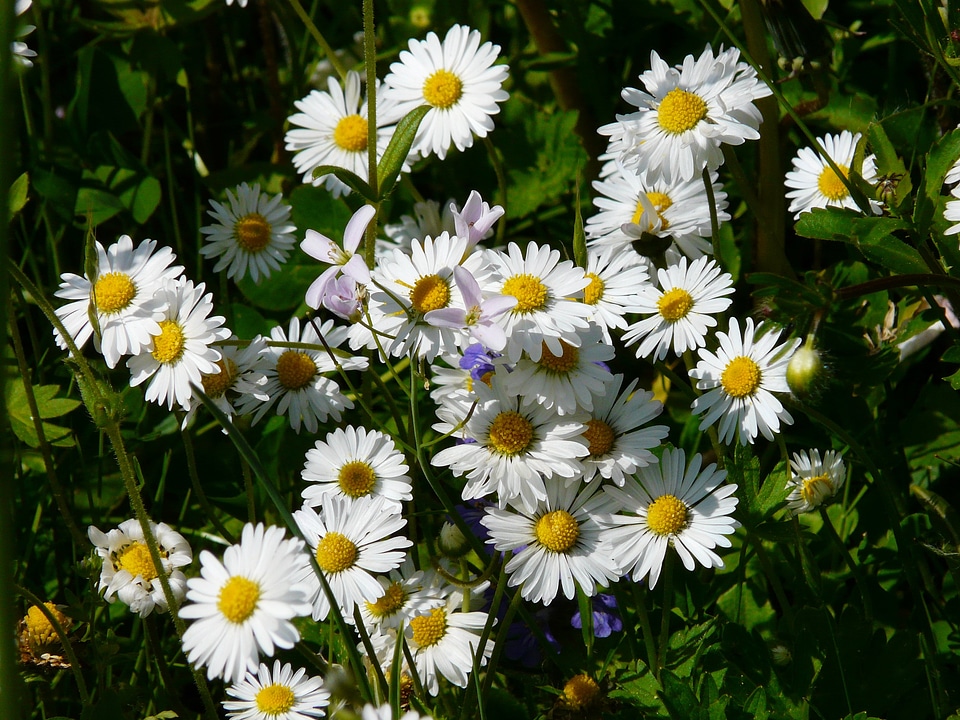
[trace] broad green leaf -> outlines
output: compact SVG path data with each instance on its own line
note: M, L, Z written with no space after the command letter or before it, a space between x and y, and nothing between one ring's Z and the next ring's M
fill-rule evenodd
M368 183L352 172L342 167L330 165L322 165L317 167L313 171L312 176L314 180L329 174L333 175L342 182L366 199L372 202L376 199L371 188Z
M663 689L659 694L671 718L678 720L707 720L706 715L702 710L696 697L686 682L671 671L664 669L661 675Z
M20 378L8 380L6 387L6 407L11 426L18 438L28 445L35 448L41 446L34 423L23 382ZM80 405L80 401L68 398L56 397L61 387L57 385L36 385L32 387L39 414L42 419L56 418L66 414ZM45 438L52 445L66 447L74 445L70 429L43 422L42 427Z
M871 148L876 155L877 173L880 177L896 177L892 199L887 203L899 208L903 200L911 196L912 183L903 160L899 157L882 124L878 123L871 123L867 130L867 135ZM878 192L874 195L875 199L881 200L882 187L878 187Z
M914 223L920 236L925 237L929 231L943 188L943 181L948 171L960 157L960 130L954 130L941 138L928 153L925 171L916 195L916 205L914 213Z
M400 120L389 143L380 160L377 171L379 199L383 199L391 192L408 157L421 123L427 113L434 108L428 105L423 105L414 109Z
M9 208L11 217L16 215L25 205L28 199L29 181L28 173L24 172L14 181L9 190Z
M351 211L343 200L336 199L324 188L311 185L302 185L293 190L288 199L292 208L291 220L302 234L308 229L323 234L336 241L340 241L351 216Z

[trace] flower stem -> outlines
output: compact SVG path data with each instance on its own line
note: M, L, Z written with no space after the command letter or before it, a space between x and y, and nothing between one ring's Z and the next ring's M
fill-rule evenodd
M655 670L656 681L661 682L661 676L662 670L666 663L667 648L670 635L669 628L671 611L673 603L673 567L674 561L673 552L668 548L665 558L661 576L663 584L663 599L659 646Z
M331 66L343 81L346 77L346 69L341 62L336 53L323 36L312 20L300 4L298 0L288 0L291 6L320 47Z
M649 594L646 589L641 587L639 583L633 583L633 589L637 611L640 622L646 648L648 667L652 672L656 673L657 661L657 651L652 627L647 607Z
M839 535L828 514L825 506L821 505L819 511L825 528L840 552L858 587L864 607L864 616L867 622L872 622L873 614L872 598L868 590L866 581L861 568L853 559L845 543Z

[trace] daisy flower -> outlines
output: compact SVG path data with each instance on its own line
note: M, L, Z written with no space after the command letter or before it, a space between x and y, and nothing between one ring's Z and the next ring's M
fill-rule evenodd
M951 196L957 199L949 200L945 203L944 212L944 218L951 223L955 223L944 231L944 235L952 235L960 233L960 185L951 190Z
M712 254L710 206L702 178L698 176L688 180L647 179L616 166L615 171L604 179L593 183L593 187L599 194L593 201L599 212L586 221L585 232L592 246L609 246L623 250L647 233L671 239L680 252L694 259L706 254ZM726 211L727 197L715 171L710 173L718 224L729 221L730 217Z
M381 575L377 579L382 589L382 593L377 600L359 603L358 607L365 626L372 632L382 632L388 629L396 630L402 625L406 625L413 618L426 612L435 607L443 606L445 597L433 571L425 572L416 570L409 556L404 559L400 568L391 570L388 576Z
M429 325L459 330L487 348L496 352L502 351L506 344L506 336L504 330L494 322L497 318L515 307L518 301L515 297L500 295L484 300L480 286L475 277L465 268L456 264L453 268L453 276L462 298L464 309L449 307L429 311L423 316Z
M588 444L589 454L581 460L585 469L583 479L588 482L598 475L621 486L625 483L625 476L633 474L637 468L657 463L657 459L652 452L668 435L668 428L663 425L643 427L662 412L663 405L653 397L653 393L645 390L635 390L639 380L634 379L620 392L624 375L618 374L613 376L603 393L597 396L583 435Z
M639 109L635 113L617 118L626 148L621 158L623 165L644 174L651 180L662 177L669 184L676 179L689 180L699 176L704 168L715 169L723 163L721 144L737 145L760 138L758 130L762 117L753 101L771 95L771 90L756 77L756 72L747 64L739 61L739 49L720 50L717 56L708 44L698 59L689 54L681 65L670 68L655 51L651 51L651 68L639 77L646 91L630 88L622 90L623 99ZM600 127L601 134L613 135L611 126Z
M201 374L202 390L230 420L238 413L233 404L245 396L260 402L269 402L269 395L262 390L268 381L264 372L266 359L264 355L266 344L263 338L257 334L244 348L234 345L225 345L218 347L222 357L216 363L219 372ZM199 408L199 403L193 401L184 421L185 428ZM231 335L230 340L236 340L236 335Z
M206 258L219 258L213 269L215 273L227 269L227 277L240 281L248 272L255 283L270 276L271 271L276 270L288 259L290 250L295 244L294 234L297 229L290 221L291 207L284 201L280 193L273 197L261 192L259 184L249 185L242 183L233 192L227 190L228 206L211 200L212 209L206 212L218 222L213 225L201 227L200 232L208 237L207 241L200 249L200 253Z
M404 550L413 544L404 536L395 536L406 524L406 520L382 497L361 497L351 500L333 495L326 498L319 513L306 505L294 513L294 517L328 582L335 601L348 621L352 621L354 607L360 603L377 601L383 594L383 588L374 576L398 567L405 557ZM313 620L324 620L330 612L330 601L313 572L308 570L312 590Z
M588 596L594 596L598 586L605 586L620 577L619 568L613 560L610 547L601 542L603 531L597 520L597 514L614 509L610 498L603 493L598 494L599 484L583 486L554 480L546 482L546 498L531 511L510 507L503 509L489 507L481 523L489 530L490 538L486 541L498 551L517 551L505 567L511 587L520 586L524 599L549 605L561 591L567 599L574 599L577 587Z
M204 282L196 286L189 279L168 283L161 292L164 297L166 308L159 323L158 331L152 335L151 342L139 353L129 358L126 364L131 373L130 385L135 387L151 379L145 394L147 402L153 401L172 409L175 402L185 410L190 410L193 399L192 385L202 385L202 374L218 373L221 354L211 343L229 338L231 331L221 326L226 319L221 316L208 317L213 310L212 293L204 295L205 287Z
M419 677L430 695L436 695L439 691L438 674L442 676L458 687L466 687L469 673L477 660L480 667L485 666L492 652L493 643L488 640L477 657L482 629L488 621L488 612L461 612L456 610L460 595L452 595L444 606L436 607L422 613L411 619L405 628L405 636L411 650Z
M822 461L818 449L813 449L808 452L802 451L795 453L790 463L791 472L788 478L788 484L792 489L787 499L787 505L793 515L809 512L813 511L836 494L845 482L846 472L841 453L831 450L825 451Z
M449 466L455 475L467 477L462 493L463 500L477 499L496 492L501 505L518 498L525 510L532 511L547 497L543 479L556 476L567 479L579 477L583 469L579 459L588 453L586 442L581 435L584 429L580 415L559 416L556 410L537 405L523 406L521 398L509 392L499 374L494 376L491 388L478 388L483 394L462 431L465 438L472 440L442 450L433 457L432 464L439 467Z
M610 328L626 329L627 323L623 316L628 312L637 312L636 295L648 282L648 270L642 257L628 246L620 250L610 247L589 247L586 276L590 282L584 290L582 302L590 307L593 314L589 319L600 327L605 343L612 344Z
M394 720L393 710L390 704L389 703L376 707L369 704L365 705L362 711L362 720ZM406 711L398 720L432 720L432 716L421 716L417 711Z
M38 56L36 52L28 47L26 43L21 42L18 40L11 43L11 50L14 56L15 61L24 67L33 67L32 58ZM17 18L31 8L32 4L32 0L16 0L14 8ZM34 25L20 25L18 21L18 25L15 31L15 38L21 38L25 37L36 29Z
M456 205L451 198L443 208L441 216L441 203L434 200L428 200L414 204L414 216L404 215L400 216L400 222L383 226L388 239L384 241L378 240L378 256L386 257L397 248L408 254L414 241L421 241L427 237L437 237L445 232L452 236L458 235L453 213Z
M862 212L837 174L821 156L817 148L803 147L792 160L793 169L787 173L785 183L789 191L785 196L791 200L788 210L795 213L794 218L799 219L800 215L815 208L840 207ZM844 176L848 178L861 134L844 131L837 135L828 134L817 140L827 155L832 159ZM864 182L873 183L876 178L875 155L865 156L860 172ZM882 212L881 204L870 198L871 213L876 215Z
M630 325L622 337L625 347L640 341L636 353L638 358L650 358L654 361L664 360L671 348L676 356L705 345L705 337L709 329L718 325L713 315L724 312L732 303L732 299L726 296L733 294L732 279L730 273L724 273L713 259L703 256L689 264L685 256L677 264L658 270L659 288L651 284L640 289L637 296L637 313L648 316Z
M501 48L486 41L481 47L479 31L455 24L447 33L442 43L434 32L430 32L424 41L409 40L409 50L401 51L398 62L393 63L384 81L389 99L395 103L391 119L398 120L419 106L428 105L432 108L423 118L411 151L424 156L434 153L443 160L452 142L460 151L472 146L474 137L484 138L494 127L492 116L499 112L498 104L507 100L509 94L500 88L509 73L506 65L493 65Z
M759 433L770 441L779 430L781 420L786 424L792 424L793 419L773 393L778 392L787 393L786 368L794 351L802 341L798 338L776 345L781 331L772 329L766 333L763 323L754 328L753 319L747 317L742 337L737 318L730 318L728 333L717 332L719 347L716 353L700 348L698 366L689 372L690 377L697 380L697 389L708 391L694 400L692 408L695 415L704 414L699 430L705 429L720 419L719 432L721 442L731 442L738 433L741 445L752 443Z
M511 296L518 301L513 309L498 318L507 336L507 343L504 353L511 363L516 363L525 351L532 360L539 361L544 345L556 356L562 355L561 339L574 346L580 346L579 332L589 327L587 319L594 313L590 307L575 298L591 283L582 270L569 261L560 261L560 252L529 242L525 255L517 244L510 242L507 254L492 250L486 255L499 275L499 280L491 284L490 292Z
M287 333L280 326L271 329L271 340L282 343L302 343L317 346L317 350L271 346L264 351L267 362L264 372L268 380L262 389L271 399L266 403L251 397L241 398L240 414L253 413L253 423L258 422L276 404L276 415L288 415L292 429L299 433L301 426L311 433L317 432L319 423L330 417L339 422L343 410L353 408L353 402L341 393L339 385L323 374L336 371L336 365L323 346L313 321L306 323L301 334L299 318L292 318ZM328 319L319 328L328 346L333 352L346 338L347 328L335 327L332 319ZM344 370L361 370L367 367L366 357L338 356L337 361Z
M208 551L200 553L201 576L188 579L187 603L179 610L182 617L194 620L183 635L183 648L189 662L197 667L207 666L207 678L222 677L227 683L258 669L259 653L272 656L277 649L290 649L299 639L299 633L291 620L295 617L309 615L312 608L309 598L312 588L303 579L308 568L302 540L285 538L281 527L248 524L243 527L240 543L227 547L221 561Z
M666 449L659 464L644 467L622 487L606 486L603 490L622 508L622 512L601 518L602 523L609 526L606 537L614 556L625 574L632 573L634 581L638 582L648 575L650 589L656 585L669 547L673 547L687 570L693 571L698 563L705 567L723 567L723 561L713 550L717 547L731 547L731 542L726 536L732 534L740 523L730 517L739 502L734 494L738 486L732 484L721 486L726 477L726 470L717 470L715 464L707 465L701 472L702 456L695 453L687 467L684 451Z
M568 415L582 410L591 411L595 398L603 393L607 383L611 378L611 373L604 363L613 359L615 350L612 345L602 342L602 332L597 326L592 326L580 335L580 342L575 346L561 339L561 353L555 353L544 343L539 360L535 362L525 357L521 358L513 370L504 376L504 385L508 393L521 397L523 406L540 405L546 408L554 408L559 415Z
M309 484L302 492L305 504L312 507L322 506L328 497L336 496L350 499L374 496L382 497L399 513L402 501L412 500L411 481L403 455L397 450L392 438L378 431L348 426L327 434L325 442L318 440L306 454L306 464L300 476Z
M138 519L129 519L105 534L93 525L88 528L88 536L103 561L97 591L104 591L104 598L111 603L118 599L141 617L149 616L155 610L162 613L168 609L167 599L160 583L158 571L152 560ZM162 572L167 575L170 588L177 601L182 600L186 590L186 578L180 568L191 564L193 556L191 548L185 539L166 524L150 522L150 530L157 543L162 565Z
M280 660L275 660L272 668L261 662L256 673L250 672L240 681L227 688L225 693L236 700L223 700L222 704L229 717L235 720L304 720L323 716L324 710L329 704L330 692L324 687L322 678L306 676L306 670L302 668L295 672L289 663L281 665Z
M146 239L134 250L131 238L125 234L106 250L97 242L98 271L95 279L68 273L61 275L62 282L55 296L71 301L57 310L57 314L78 348L82 348L93 335L96 350L102 353L108 367L115 367L121 356L138 353L151 343L152 336L160 332L159 322L166 308L165 297L159 292L166 281L178 278L184 270L182 266L172 264L176 257L169 247L157 249L157 241ZM56 328L54 332L59 348L67 349L67 344ZM95 312L99 331L96 335L90 317L91 308Z
M287 151L294 152L293 162L297 171L302 174L304 183L323 184L336 198L350 193L350 188L331 174L313 178L313 170L322 165L330 165L346 169L364 180L368 181L368 124L366 99L361 102L361 80L358 72L349 71L342 89L337 78L327 78L328 92L314 90L306 97L294 103L299 112L287 119L294 128L287 131L285 138ZM377 158L379 162L393 134L395 121L389 119L390 112L389 101L383 88L378 85L377 94ZM409 166L405 164L403 169L408 172Z

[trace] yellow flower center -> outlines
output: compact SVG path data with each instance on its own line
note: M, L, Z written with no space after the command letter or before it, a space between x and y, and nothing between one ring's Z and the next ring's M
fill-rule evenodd
M848 196L848 192L847 188L834 170L830 166L825 166L819 175L817 183L819 191L829 200L837 202ZM846 165L837 164L844 177L848 177L849 169Z
M234 226L233 236L240 248L251 253L258 253L266 248L270 244L272 233L272 226L260 213L250 213L237 220Z
M594 273L586 273L586 277L590 280L590 284L583 291L584 295L583 302L589 305L596 305L602 299L605 288L605 284L601 278Z
M541 357L538 365L553 374L566 374L577 368L579 363L579 349L561 340L562 352L559 356L553 354L544 342Z
M257 709L266 716L279 716L289 712L295 703L295 695L290 687L282 684L273 684L263 688L256 693L255 700Z
M238 376L238 367L234 361L228 358L223 358L216 362L221 372L214 374L203 374L201 377L201 383L205 394L214 399L221 397L233 386Z
M566 552L573 548L579 537L579 525L575 518L566 510L558 509L544 515L536 521L534 528L534 533L539 543L549 550L558 553Z
M801 488L801 495L804 501L809 505L813 507L817 507L823 503L826 499L834 494L835 490L832 482L827 474L823 474L815 477L805 479Z
M489 441L494 451L502 455L515 456L525 451L531 444L534 434L534 428L531 422L519 413L515 411L506 411L498 414L489 427Z
M697 95L679 88L675 88L666 95L661 102L658 111L658 122L661 128L670 134L681 134L694 128L702 120L706 117L708 108L706 102Z
M646 197L653 206L656 211L661 224L661 230L667 230L670 225L669 221L662 215L673 203L669 196L663 193L657 192L646 193ZM638 199L635 212L632 218L632 223L638 224L644 212L643 204Z
M365 496L371 492L376 482L376 476L371 466L363 461L351 461L343 465L338 474L338 484L345 495L354 498Z
M538 277L528 274L513 275L505 281L502 290L503 294L515 297L518 301L512 312L518 314L525 314L544 309L549 298L549 290Z
M140 542L135 542L122 550L118 557L114 561L115 570L127 570L133 577L140 576L148 583L157 577L158 575L146 544Z
M562 697L567 705L575 709L580 709L585 707L594 701L600 690L598 684L586 674L580 674L570 679L564 686L562 693Z
M393 582L387 589L384 595L374 603L366 602L367 610L376 618L381 619L392 615L402 608L407 599L407 595L400 582Z
M242 576L232 576L223 586L220 591L217 605L219 610L227 620L235 624L244 623L255 611L261 594L261 588L257 583Z
M175 320L164 320L159 323L162 332L154 337L154 349L151 354L160 364L173 364L178 362L183 355L185 347L185 339L182 328Z
M761 371L756 362L747 356L738 356L729 362L721 375L721 384L725 392L731 397L740 398L751 395L758 389L761 379Z
M657 304L658 310L662 318L668 322L673 323L685 317L693 307L694 301L689 292L681 288L673 288L665 293L658 299Z
M615 433L609 424L601 420L592 417L587 423L587 428L582 435L587 439L589 453L591 457L599 457L604 455L611 450L614 445L616 437Z
M290 349L281 354L277 361L277 377L281 385L288 390L295 391L308 386L317 374L317 366L311 356L303 352Z
M327 573L334 574L347 569L353 566L358 556L358 547L345 536L337 532L329 532L319 541L316 551L316 560L321 569Z
M436 274L420 277L415 284L409 295L412 306L420 314L447 307L450 299L450 289L447 281Z
M128 307L136 295L137 289L130 277L124 273L118 272L110 272L99 277L93 287L93 296L94 304L101 313L107 315L119 312Z
M457 103L462 95L462 82L458 76L448 70L440 69L426 79L423 86L423 95L427 103L435 108L446 109Z
M651 531L658 535L675 535L687 527L689 520L689 512L687 506L680 500L672 495L663 495L652 502L647 509L647 524Z
M35 651L51 644L59 639L55 628L38 606L31 606L23 620L27 631L29 644ZM51 602L45 602L44 606L54 615L62 627L66 630L69 626L69 619Z
M409 622L413 635L413 641L419 647L429 647L437 644L443 639L447 631L446 611L442 608L434 608L429 614L416 617Z
M361 152L366 150L368 145L368 122L358 114L353 114L342 118L337 124L334 131L334 142L341 148L350 152Z

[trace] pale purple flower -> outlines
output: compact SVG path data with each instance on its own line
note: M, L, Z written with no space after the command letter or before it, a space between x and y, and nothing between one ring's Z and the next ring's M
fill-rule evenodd
M315 310L321 306L328 291L328 284L342 274L362 285L370 284L370 273L361 255L356 254L368 224L377 211L371 205L364 205L353 214L345 229L342 248L325 235L312 230L307 230L306 235L300 246L305 253L322 262L332 264L311 285L306 292L305 303Z
M483 201L479 193L474 190L470 194L462 210L458 211L452 202L450 208L454 219L457 236L470 239L468 247L472 248L481 240L489 235L495 222L501 218L505 212L504 207L497 205L492 207L487 203Z
M356 322L360 316L361 303L358 283L353 279L344 275L333 279L327 283L321 302L325 308L338 316L351 322Z
M458 265L453 268L454 278L464 300L466 310L458 308L444 308L427 312L424 317L428 324L435 326L467 330L471 337L487 348L496 352L502 351L506 344L506 335L503 328L493 322L495 318L514 308L518 301L515 297L503 295L483 300L479 284L469 271Z

